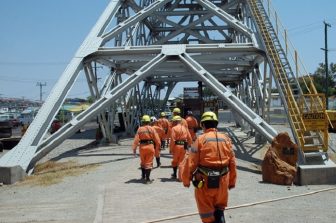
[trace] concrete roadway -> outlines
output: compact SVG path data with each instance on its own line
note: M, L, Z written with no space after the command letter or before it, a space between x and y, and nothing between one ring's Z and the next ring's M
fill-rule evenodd
M165 149L162 154L162 168L155 168L152 172L153 184L147 185L140 182L139 158L135 158L131 153L131 139L120 140L120 145L99 146L84 146L92 141L94 131L87 131L66 141L46 157L43 161L50 159L57 161L73 160L82 164L88 164L97 163L99 167L78 176L67 177L60 183L49 186L37 186L21 184L0 186L0 223L27 222L67 222L71 223L128 222L144 223L155 222L176 222L181 223L200 222L193 196L194 187L184 188L181 183L169 179L172 171L170 167L171 157ZM254 139L247 136L238 129L230 126L233 134L241 142L235 146L238 168L238 180L236 188L230 191L229 208L225 213L227 223L240 222L257 222L261 223L280 222L330 223L335 222L336 214L334 210L336 199L336 185L288 186L281 186L263 183L261 177L260 166L265 150L262 146L254 143ZM308 194L329 188L331 189L323 192ZM288 198L283 200L271 201L271 199ZM184 216L188 216L169 220L175 216ZM265 201L271 202L258 204Z

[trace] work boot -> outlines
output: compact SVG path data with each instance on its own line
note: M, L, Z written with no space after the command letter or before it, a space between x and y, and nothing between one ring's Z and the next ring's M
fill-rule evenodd
M224 210L216 209L214 213L215 221L215 223L225 223L224 212Z
M157 157L156 159L157 167L160 167L161 166L160 157Z
M163 140L161 142L161 150L165 150L165 146L166 142L167 141Z
M152 180L150 178L151 169L146 169L145 172L146 180L146 184L148 184L152 183Z
M144 180L145 180L145 169L143 168L141 168L142 174L141 179Z
M172 179L176 179L177 177L177 167L173 167L173 174L171 174Z

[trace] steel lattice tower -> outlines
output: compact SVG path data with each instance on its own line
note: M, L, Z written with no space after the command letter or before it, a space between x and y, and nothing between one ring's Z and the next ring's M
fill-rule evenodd
M275 73L274 64L267 49L268 42L258 21L258 15L265 21L270 21L260 0L255 0L122 0L112 0L109 4L63 73L26 133L18 145L0 160L0 166L5 167L20 166L26 173L33 168L36 162L74 133L89 120L98 116L103 135L110 141L113 137L114 115L118 110L122 111L127 133L133 134L140 115L149 111L160 112L177 83L200 81L227 104L236 115L236 121L256 131L270 142L277 133L266 121L272 77ZM95 101L89 108L75 117L52 136L47 135L48 128L65 100L68 93L79 75L84 75L87 81L88 87ZM109 71L102 85L97 83L98 75L101 70ZM275 47L280 47L277 55L282 55L281 44L276 44L277 36L271 35ZM281 91L282 100L286 105L285 92ZM269 33L275 33L272 26L268 25ZM293 76L290 66L285 73ZM164 99L162 104L156 102L160 99ZM276 82L281 90L281 82ZM286 62L286 56L280 60Z

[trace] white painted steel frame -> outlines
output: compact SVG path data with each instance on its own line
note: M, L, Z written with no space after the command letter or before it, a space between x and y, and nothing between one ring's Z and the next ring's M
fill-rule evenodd
M201 81L210 88L255 129L271 141L277 132L258 116L262 102L251 103L252 96L248 96L246 103L251 104L252 108L243 103L239 96L250 94L254 96L254 101L263 94L265 99L265 87L260 75L252 75L255 71L255 66L265 61L264 49L260 48L260 37L253 30L253 24L247 12L236 16L231 15L239 8L246 10L242 1L219 1L197 0L176 1L172 0L142 1L120 1L112 0L75 55L55 86L35 119L17 147L6 154L0 160L0 166L14 166L19 165L25 170L31 170L37 161L73 134L82 126L94 117L99 116L99 122L104 135L108 139L112 138L115 114L119 107L122 109L127 132L132 134L137 124L136 120L140 115L140 110L152 109L157 116L159 111L164 109L169 96L178 82ZM46 138L46 133L52 121L66 98L80 71L84 71L91 94L96 100L90 107L63 126L61 130ZM96 63L110 68L111 72L100 90L97 83ZM238 97L222 84L235 84L237 88L243 90ZM159 99L163 87L167 87L162 104L157 105L153 102ZM213 30L217 31L222 39L213 39L209 33ZM143 101L148 100L152 102L152 107L144 107ZM196 39L202 44L187 44ZM123 73L128 75L127 80L120 77ZM179 41L176 37L180 35L185 35ZM105 119L105 112L109 113L109 118ZM115 27L109 26L117 20ZM152 33L162 34L156 36ZM175 16L179 19L171 19ZM131 116L131 120L126 119Z

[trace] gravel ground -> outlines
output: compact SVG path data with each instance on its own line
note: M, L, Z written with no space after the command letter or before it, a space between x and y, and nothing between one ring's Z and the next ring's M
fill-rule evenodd
M67 140L40 161L54 160L58 162L71 160L83 164L97 164L98 167L87 171L77 176L69 176L64 178L62 182L48 186L40 186L19 183L12 185L4 185L0 187L0 223L29 222L129 222L177 222L181 223L200 222L193 196L193 187L185 188L179 183L170 179L171 168L170 167L171 157L166 150L162 151L162 167L154 169L152 173L153 184L145 185L140 182L139 158L135 158L131 153L132 138L120 140L119 145L103 145L97 146L92 143L95 131L89 128L85 131ZM238 180L236 188L230 191L229 207L225 214L228 222L259 222L263 223L276 222L323 222L330 223L335 221L336 215L333 209L336 201L336 190L335 185L285 186L266 184L261 181L260 165L265 151L265 146L254 143L254 138L248 136L230 124L226 122L224 127L228 127L239 142L235 146L238 168ZM336 134L331 134L330 154L335 153ZM280 125L274 125L275 130L282 131L288 130L288 126Z

